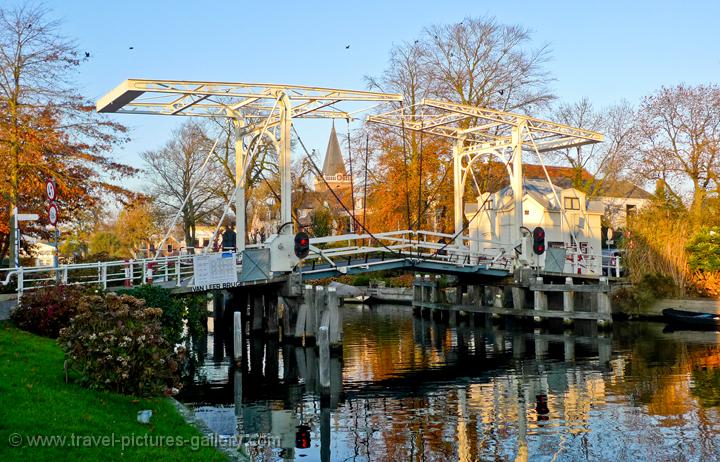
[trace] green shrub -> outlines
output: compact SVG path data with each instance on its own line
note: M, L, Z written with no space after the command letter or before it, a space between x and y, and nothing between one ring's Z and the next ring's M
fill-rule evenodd
M686 247L688 254L688 266L695 271L708 271L713 272L720 271L720 227L704 227L690 239Z
M207 330L207 321L208 315L207 306L208 300L207 295L203 294L204 295L194 295L183 297L182 301L186 308L188 333L193 336L205 334Z
M178 363L170 345L163 335L160 319L163 313L159 308L148 308L142 300L129 296L110 293L103 296L86 296L81 299L75 316L68 327L61 329L58 342L68 358L70 366L81 374L82 382L90 388L105 389L120 393L141 396L157 395L168 387L177 384Z
M11 319L19 328L36 334L56 339L61 328L68 326L72 317L76 314L77 308L81 298L86 295L88 288L74 285L57 285L44 287L24 292L17 307L11 314Z
M615 292L613 296L613 300L616 305L620 307L623 312L628 313L643 314L658 299L671 297L676 295L678 290L672 278L664 275L656 274L645 274L639 282L630 288L623 288Z
M162 287L146 284L128 289L121 289L117 293L128 295L145 301L145 305L149 307L158 308L162 310L162 316L161 321L163 328L164 335L171 344L180 343L183 333L183 319L186 315L186 308L184 302L173 296L170 290Z
M368 274L363 274L355 276L351 283L351 285L356 286L368 286L370 282L370 275Z

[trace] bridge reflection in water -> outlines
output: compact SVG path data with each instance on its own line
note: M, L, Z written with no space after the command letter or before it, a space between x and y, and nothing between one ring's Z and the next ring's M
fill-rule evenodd
M220 333L195 341L193 381L180 396L213 431L224 436L245 435L248 443L241 452L256 460L522 460L539 458L545 460L717 460L720 453L720 348L715 332L663 332L664 324L619 323L605 336L596 332L593 323L578 323L573 332L528 330L507 324L495 325L484 316L437 321L414 316L407 306L344 307L345 335L342 356L331 359L329 389L321 387L317 370L317 349L297 347L262 338L245 339L245 364L236 370Z

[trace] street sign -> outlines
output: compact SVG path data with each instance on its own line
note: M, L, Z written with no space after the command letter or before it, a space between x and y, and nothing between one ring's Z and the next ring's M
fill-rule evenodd
M48 215L49 221L51 225L56 225L58 218L58 211L56 206L54 203L49 206L48 211Z
M46 181L46 193L48 200L52 202L55 201L56 197L56 189L54 181L50 179Z
M40 218L38 214L24 213L25 214L18 214L17 216L17 220L20 221L36 221Z

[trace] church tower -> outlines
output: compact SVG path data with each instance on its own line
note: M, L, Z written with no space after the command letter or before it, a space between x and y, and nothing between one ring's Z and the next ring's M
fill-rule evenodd
M338 193L345 192L349 192L351 188L351 177L347 173L333 121L333 124L323 164L322 173L327 185L320 178L316 178L315 183L315 190L319 192L327 191L329 186Z

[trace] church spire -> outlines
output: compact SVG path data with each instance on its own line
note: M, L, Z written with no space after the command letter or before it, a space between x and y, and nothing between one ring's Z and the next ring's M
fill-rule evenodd
M334 121L333 122L332 128L325 156L322 173L325 177L341 175L346 175L346 170L335 128Z

